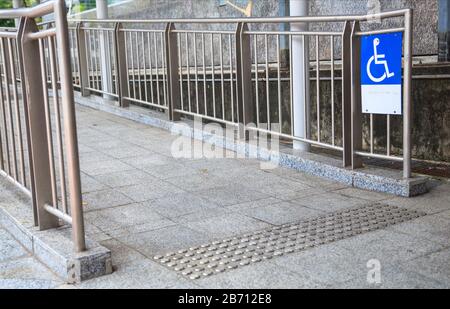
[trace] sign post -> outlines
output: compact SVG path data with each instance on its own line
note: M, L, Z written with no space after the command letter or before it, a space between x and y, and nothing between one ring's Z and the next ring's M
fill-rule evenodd
M402 115L402 57L403 35L400 31L399 33L393 33L363 36L361 40L361 84L362 106L362 112L368 114L377 114L398 115Z

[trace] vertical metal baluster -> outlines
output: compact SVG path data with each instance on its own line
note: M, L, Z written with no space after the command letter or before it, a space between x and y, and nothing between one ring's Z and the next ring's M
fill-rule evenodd
M156 32L154 32L154 41L155 55L156 75L157 93L157 101L158 105L161 105L160 94L159 75L158 55L157 43L157 39Z
M8 133L7 108L6 104L8 95L8 77L6 73L7 71L6 61L5 54L5 50L3 38L0 38L0 50L3 52L0 52L0 56L2 59L2 65L3 73L5 77L5 93L3 93L3 76L0 75L0 82L1 80L0 87L2 88L1 93L2 104L3 126L5 137L6 164L8 169L8 173L10 176L12 171L11 166L11 159L9 138ZM5 99L6 96L6 101Z
M216 111L216 105L215 86L215 72L214 53L214 38L212 32L211 35L211 39L210 37L211 47L211 64L212 74L211 72L212 80L212 86L213 104L213 108L214 118L218 117L217 116Z
M196 102L196 113L198 114L200 113L199 108L199 100L198 81L198 68L197 49L197 35L194 31L193 35L194 37L194 66L195 80L195 84Z
M132 97L130 92L130 97L134 99L137 99L136 90L136 78L135 73L134 58L135 52L134 54L133 41L133 36L132 31L129 31L129 37L130 49L131 69L132 83L133 93Z
M390 156L391 154L391 119L390 115L387 115L387 156Z
M183 65L182 67L183 59L181 47L182 44L181 39L181 33L177 33L178 49L178 56L180 67L179 65L180 87L180 92L181 106L181 110L185 111L184 106L184 96L183 77Z
M5 78L5 87L7 107L7 112L9 120L8 125L9 123L9 131L10 135L9 138L11 142L11 147L10 151L12 152L12 168L12 174L10 170L10 176L17 180L18 173L17 168L17 161L15 140L15 136L13 124L12 108L11 103L10 89L9 85L10 75L9 69L7 66L8 61L5 45L2 39L1 41L2 43L1 48L3 55L4 62L3 62ZM5 39L7 40L6 45L10 44L9 43L9 39Z
M54 101L55 117L55 121L57 137L59 161L60 177L61 186L62 204L64 213L68 214L67 202L65 169L63 148L62 131L61 120L60 103L58 91L57 80L56 59L55 44L54 46L55 39L49 37L50 55L50 62L51 66L52 82Z
M271 126L270 104L270 76L269 69L270 71L269 64L269 55L268 40L268 36L266 33L264 37L265 41L265 56L266 76L266 92L267 122L267 129L270 130Z
M129 62L129 56L127 40L127 31L123 30L122 30L124 33L123 37L125 42L124 41L125 49L125 55L126 69L127 85L125 89L128 89L128 96L131 97L130 81ZM121 31L121 29L118 30Z
M91 58L92 86L93 89L96 89L96 84L95 65L95 54L96 48L95 50L94 40L92 34L92 30L88 30L89 32L90 54L89 52ZM51 74L50 73L50 66L48 66L48 70L50 76ZM47 50L49 50L48 47L48 42L46 42L47 44ZM51 83L51 75L49 81L49 83ZM48 58L47 61L49 61Z
M84 35L86 50L85 49L86 54L86 58L88 75L88 82L89 88L93 88L93 85L91 79L91 59L91 50L90 46L91 42L90 37L90 30L85 30L85 37ZM44 51L45 49L45 41L44 44ZM46 56L45 59L46 61ZM46 80L47 82L47 77Z
M13 96L15 108L15 112L16 122L15 120L18 143L19 160L18 164L19 166L18 171L20 170L19 176L17 177L21 179L20 183L26 186L25 165L24 148L22 132L22 127L18 94L17 82L16 67L14 59L14 55L13 51L14 43L12 39L8 39L8 48L9 56L11 61L10 64L11 80L13 84Z
M109 52L107 53L108 57L107 62L108 60L109 73L108 71L109 77L107 81L110 83L108 89L110 90L111 94L114 94L114 86L113 88L114 82L114 74L113 76L114 68L113 62L112 60L114 56L114 49L111 45L110 36L110 31L108 30L104 30L104 37L106 33L106 48Z
M7 125L7 119L5 103L5 97L3 91L3 75L0 71L0 92L2 119L5 148L4 150L5 152L7 170L4 169L3 158L3 152L2 155L2 169L11 174L10 152L9 147L9 141ZM8 83L7 84L6 70L4 70L6 59L4 59L4 53L0 53L0 57L2 68L5 78L5 85L6 83L5 91L7 91L7 87ZM0 46L1 50L4 50L3 38L0 38Z
M162 70L162 77L163 87L164 93L163 91L164 97L164 106L168 106L168 82L167 78L168 70L168 65L166 62L167 56L166 58L164 33L162 32L160 33L161 49L161 54L162 58L161 62Z
M190 64L189 59L190 61L189 45L189 41L188 43L189 37L187 31L185 35L186 43L186 59L187 77L187 82L188 98L188 102L189 106L188 109L190 113L191 111L191 92L190 73ZM181 62L180 63L180 67L182 67Z
M153 67L152 52L151 43L150 32L147 33L148 51L149 60L150 74L150 82L151 98L150 102L153 103L154 103L154 97L153 78Z
M229 50L230 74L230 79L231 99L231 120L234 124L235 121L234 112L234 105L235 99L234 101L235 95L234 91L233 68L233 52L232 35L230 34L227 36L229 37L228 41L229 45Z
M335 75L335 66L334 55L335 57L334 48L334 36L331 36L331 88L331 112L332 122L331 126L332 132L332 145L335 146Z
M370 151L373 155L374 151L374 115L372 114L370 114L370 145L371 143L370 149Z
M97 90L101 90L100 83L100 78L98 69L99 67L99 63L100 59L97 57L99 50L98 42L97 39L98 39L97 32L96 30L93 31L94 45L94 52L95 50L94 57L94 61L95 65L94 70L94 74L96 83L95 86Z
M321 114L320 105L320 60L319 41L319 37L320 36L316 35L316 67L317 65L316 74L316 90L317 110L317 141L321 143L321 126L320 121L321 117L320 112Z
M260 114L259 107L260 109L259 98L259 81L258 62L258 35L254 35L254 46L255 66L255 87L256 97L255 95L256 103L256 110L257 128L261 127L260 126Z
M276 47L277 53L277 68L278 88L278 105L279 123L279 132L282 133L282 102L281 83L281 73L280 48L280 36L278 35L276 36L277 40L277 45L276 43L277 49Z
M139 100L142 101L141 81L141 75L140 56L140 51L139 53L140 48L139 47L138 32L135 32L136 53L137 59L136 57L137 67L138 76L137 74L138 88L137 86L138 96Z
M220 61L221 81L221 90L222 110L222 120L225 120L225 105L224 82L224 66L223 59L223 44L222 39L223 41L223 36L221 32L219 39L220 39L219 50L220 48Z
M290 77L290 109L291 129L291 135L294 136L294 111L294 107L293 102L294 104L293 95L293 91L294 93L293 86L293 65L292 60L293 62L292 50L293 46L292 39L292 35L289 35L289 63L290 69L289 67Z
M40 54L40 62L42 70L41 74L42 76L42 83L44 98L44 104L46 125L48 144L48 149L50 168L50 172L53 207L58 208L58 194L56 176L55 164L53 142L53 137L51 117L51 113L49 101L47 79L47 72L45 64L45 50L44 45L42 39L39 40Z
M141 32L142 51L143 61L144 80L145 101L148 102L148 94L147 77L147 66L145 50L147 49L145 47L144 32Z
M202 34L202 46L203 64L204 90L204 112L206 116L208 115L207 98L207 92L206 90L207 86L206 67L206 53L205 40L205 36L203 32Z

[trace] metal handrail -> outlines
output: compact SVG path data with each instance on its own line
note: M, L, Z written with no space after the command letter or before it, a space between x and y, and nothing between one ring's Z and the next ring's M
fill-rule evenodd
M52 0L31 8L0 10L0 19L20 18L19 27L11 32L7 31L0 31L0 49L2 61L0 68L3 74L0 79L1 106L0 123L0 139L5 138L5 148L0 144L0 171L16 184L31 195L36 225L42 230L60 227L60 221L71 224L75 250L78 252L86 250L82 203L79 159L69 41L65 4L65 0ZM52 13L55 19L53 27L39 31L35 19ZM52 123L54 119L56 130L56 144L53 140ZM28 163L23 159L28 149ZM54 106L52 116L51 100ZM23 96L17 95L20 89ZM15 114L11 112L15 106ZM56 168L59 172L57 180ZM12 87L13 95L9 94ZM59 192L62 198L59 202ZM21 126L23 121L25 128ZM57 153L55 157L54 147Z
M375 19L383 19L397 17L402 17L410 11L410 9L405 9L401 10L397 10L373 14L361 15L322 16L311 16L303 17L305 16L275 17L260 17L238 18L205 18L197 19L199 18L185 19L182 18L178 19L155 19L151 20L131 19L70 19L69 22L100 23L139 23L143 24L150 23L154 24L157 23L161 24L172 23L202 24L245 23L293 23L316 22L336 22L357 21L361 22L368 21Z
M138 19L71 19L70 23L76 23L77 29L73 30L78 42L84 41L82 51L78 51L81 90L85 96L91 93L116 96L123 107L127 107L130 103L141 104L166 111L170 119L176 120L181 116L199 116L205 119L235 125L239 122L246 124L256 121L258 126L245 128L336 150L342 151L344 166L362 167L362 156L381 158L404 162L404 178L411 177L411 81L412 59L412 10L406 9L367 15L288 17L173 19L142 20ZM337 118L332 111L332 142L325 142L322 136L320 111L323 103L318 95L316 99L317 119L317 138L295 136L292 132L267 130L260 126L260 113L271 115L271 108L267 102L266 112L260 110L260 105L271 96L268 81L278 84L278 89L292 77L292 64L287 63L288 69L281 71L280 36L284 36L291 46L294 39L315 39L315 59L311 65L317 74L310 80L316 83L317 92L321 91L320 83L327 80L332 84L331 105L335 111L335 83L340 80L343 89L342 104L343 115L342 146L335 141ZM357 54L360 36L399 32L405 33L404 48L404 78L403 157L391 155L391 117L387 116L387 152L384 156L374 151L374 126L372 114L370 126L370 151L362 151L362 113L359 108L361 97L355 89L359 88ZM250 30L248 24L344 23L343 31L300 31ZM359 26L362 22L404 17L404 26L362 31ZM332 73L331 78L322 76L320 43L323 38L332 40L330 48L332 54L330 66ZM102 89L102 85L109 82L101 76L107 61L114 70L115 91ZM175 29L180 24L228 25L226 30ZM109 55L106 60L98 52L104 44L110 44L118 55ZM342 47L340 59L336 59L334 39L340 39ZM278 90L278 119L283 122L280 90ZM231 102L224 104L224 85L231 93ZM135 27L139 24L161 25L157 30ZM266 88L262 98L258 91L252 93L252 83L259 89ZM338 68L346 78L334 76ZM271 49L275 49L276 59L270 59ZM292 115L293 110L291 105L291 129L295 120ZM110 26L106 28L100 24L115 25L115 31ZM229 55L224 53L223 46L229 51ZM287 58L291 60L293 56L289 54ZM134 24L132 28L124 26ZM293 94L291 81L291 98ZM107 41L103 42L106 33Z

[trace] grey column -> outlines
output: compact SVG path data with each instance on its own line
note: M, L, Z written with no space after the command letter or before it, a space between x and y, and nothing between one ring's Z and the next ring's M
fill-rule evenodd
M439 0L439 24L438 28L439 44L439 61L443 62L450 61L450 0Z
M310 85L309 70L309 45L307 36L295 36L292 40L292 49L293 101L294 136L305 138L309 138L310 132L309 114L310 106L310 94L309 89ZM309 0L290 0L290 16L308 16L309 12ZM297 23L291 25L291 31L307 31L309 27L307 23ZM305 151L310 151L310 145L306 143L295 141L294 144L294 149Z
M101 31L99 35L100 45L100 52L101 72L102 90L105 92L112 93L112 70L109 59L111 58L110 51L108 47L107 33L102 31ZM101 19L103 20L109 18L107 0L96 0L96 7L97 19ZM102 96L107 99L112 99L114 98L106 94Z
M24 0L13 0L13 8L19 8L24 7ZM17 19L15 21L15 26L18 27L19 25L19 21L21 20Z

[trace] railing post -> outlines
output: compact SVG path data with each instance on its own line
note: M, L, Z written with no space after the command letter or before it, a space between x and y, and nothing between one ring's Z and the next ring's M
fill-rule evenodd
M360 31L360 25L358 21L353 22L351 37L351 75L352 85L351 89L352 95L351 114L352 112L351 121L351 130L352 138L351 136L352 150L352 168L355 169L363 167L362 158L355 153L362 150L362 117L361 94L361 62L360 58L361 52L361 39L356 33Z
M19 23L17 41L17 50L19 69L20 78L21 82L22 98L24 113L26 136L29 137L31 133L30 128L29 108L28 103L26 90L25 83L26 76L24 72L24 68L23 61L19 60L23 58L23 50L21 42L23 41L26 19L27 18L22 17ZM34 173L33 158L32 160L33 153L32 151L31 138L26 138L28 153L29 170L30 178L30 187L32 195L32 202L34 222L35 226L38 226L38 216L36 196L35 191Z
M171 31L176 29L174 23L168 23L166 27L166 61L167 69L168 93L169 91L168 100L168 114L169 120L174 121L179 121L180 116L175 110L180 108L180 102L181 98L179 81L180 82L179 72L180 66L178 56L178 42L176 33Z
M64 136L68 169L67 175L69 187L69 195L72 223L72 231L75 250L79 252L86 250L84 222L82 204L82 196L79 158L74 96L71 66L69 37L65 1L59 0L55 2L54 9L56 36L58 44L58 58L61 86L61 102L64 118Z
M404 178L411 178L412 173L411 168L411 160L412 156L411 149L411 136L412 114L412 66L413 44L413 14L412 10L408 10L405 14L404 61L404 79L403 110L404 114L403 127L403 153L404 159L403 174Z
M88 70L87 51L88 52L86 44L86 34L83 28L83 23L79 22L76 29L77 43L77 52L79 61L80 83L81 96L89 96L91 92L87 89L90 87L89 73Z
M239 134L240 138L247 138L245 127L253 123L255 118L255 108L253 100L252 88L252 56L250 35L244 33L248 30L248 25L245 23L239 23L236 32L236 46L237 68L237 82L238 80L237 93L238 119L241 128L245 130L240 130Z
M117 74L116 78L117 80L116 84L119 103L119 106L124 108L129 107L129 101L125 98L129 96L128 74L128 70L126 58L127 49L125 37L125 32L121 31L123 27L121 23L115 23L115 45L116 64Z
M342 39L342 57L343 61L342 66L342 120L343 154L343 167L352 167L352 58L351 51L352 39L351 41L352 27L351 22L347 21L345 24Z
M44 91L47 91L46 81L42 80L40 63L36 59L36 55L40 55L39 41L30 39L27 34L39 31L34 19L26 18L22 29L21 38L22 49L23 53L22 57L24 78L23 82L26 89L26 93L28 106L30 133L29 137L31 146L32 158L32 164L34 172L34 177L33 181L35 186L35 198L39 229L44 230L59 227L59 220L45 210L45 204L52 204L52 197L48 143L49 141L46 132Z

